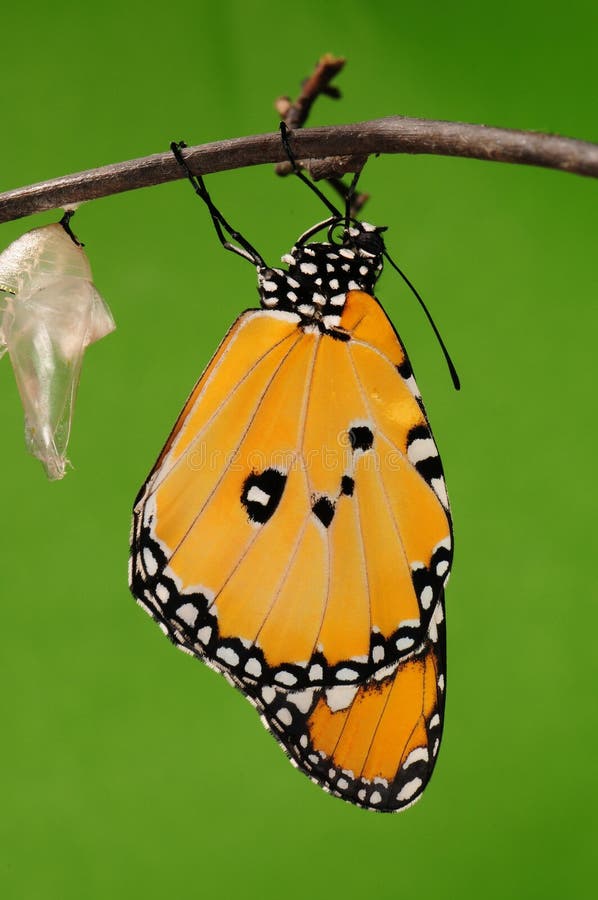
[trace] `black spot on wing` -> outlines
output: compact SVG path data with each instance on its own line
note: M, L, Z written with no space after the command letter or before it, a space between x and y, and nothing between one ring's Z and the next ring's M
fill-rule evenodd
M241 502L245 508L251 521L261 524L266 523L272 516L279 504L286 484L287 476L276 469L269 468L260 473L252 472L244 482L241 497Z
M323 323L318 323L320 330L324 333L328 334L332 338L340 341L347 342L351 340L351 334L339 327L326 328Z
M326 496L322 495L316 499L312 506L312 511L324 526L324 527L328 528L334 516L335 508L333 502Z
M355 426L350 428L348 434L352 449L364 451L371 449L373 442L373 434L370 428L366 426Z
M406 357L405 359L401 364L397 366L397 370L403 379L407 380L413 375L413 371L409 361Z
M344 475L341 480L341 494L348 496L352 496L353 495L355 483L353 478L349 476Z

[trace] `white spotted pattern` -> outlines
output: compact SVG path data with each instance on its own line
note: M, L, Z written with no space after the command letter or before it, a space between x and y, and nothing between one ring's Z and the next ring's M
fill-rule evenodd
M226 647L219 647L216 652L216 656L228 665L235 667L239 665L239 659L238 655L232 648Z
M145 569L149 576L153 576L157 573L158 569L158 564L155 558L148 547L143 548L143 561Z
M400 801L410 800L419 789L423 783L421 778L415 778L405 784L396 797Z
M283 707L277 712L276 717L283 725L289 726L293 723L293 718L291 713L289 709Z
M176 612L177 616L184 621L190 626L193 627L196 621L198 614L197 608L192 603L186 603L179 607Z

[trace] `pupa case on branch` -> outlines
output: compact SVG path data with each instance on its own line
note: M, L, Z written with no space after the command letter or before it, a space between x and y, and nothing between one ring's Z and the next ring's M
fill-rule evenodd
M0 256L0 357L8 350L25 412L25 437L28 450L41 461L50 480L64 477L67 460L66 453L84 351L91 344L114 330L115 326L110 310L92 283L91 268L85 252L69 236L60 224L51 224L28 232L12 243Z

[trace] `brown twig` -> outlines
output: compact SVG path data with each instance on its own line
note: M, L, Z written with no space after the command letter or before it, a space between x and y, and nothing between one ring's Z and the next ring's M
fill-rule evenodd
M331 81L344 67L346 60L327 54L320 59L311 75L303 81L301 93L295 102L288 97L280 97L275 102L275 107L289 130L296 130L304 126L315 101L320 95L326 95L339 100L341 96L339 89L331 85ZM297 164L308 171L314 181L326 180L345 203L350 188L342 180L342 173L361 171L367 159L367 155L345 155L322 159L297 159ZM369 194L359 193L351 197L351 212L354 216L361 210L369 198ZM274 169L279 176L287 176L293 172L293 168L288 160L278 164Z
M320 95L324 94L337 99L341 98L340 92L337 88L330 85L331 80L341 71L347 61L343 58L336 58L329 54L325 54L317 63L313 73L302 83L301 93L296 101L291 101L289 97L279 97L275 102L275 107L290 130L301 128L306 122L313 103Z
M381 153L430 154L473 158L490 161L533 165L598 178L598 145L580 140L539 133L488 127L479 125L399 117L391 117L355 124L318 128L301 129L293 133L293 147L301 158L325 158L349 154L366 155ZM42 211L143 187L156 185L185 177L170 151L143 158L106 166L10 191L0 195L0 223ZM184 156L195 173L206 174L248 166L282 161L286 158L278 132L216 142L187 149Z

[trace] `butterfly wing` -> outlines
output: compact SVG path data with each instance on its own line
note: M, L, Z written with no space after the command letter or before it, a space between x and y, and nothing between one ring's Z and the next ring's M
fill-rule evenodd
M330 688L358 688L350 718L353 724L384 688L395 699L422 664L411 661L433 656L429 636L452 561L451 526L441 465L405 351L378 302L365 293L350 291L338 327L333 333L302 325L297 314L269 310L249 311L238 318L190 397L135 505L132 539L131 588L138 600L177 644L221 671L260 706L262 689L312 693L323 704ZM288 751L275 719L265 707L263 715ZM307 755L292 757L309 772ZM325 715L314 706L315 723Z
M360 806L378 811L395 812L410 806L419 799L432 774L441 741L446 683L446 648L444 618L444 596L437 601L426 640L413 654L389 667L382 667L373 677L358 685L305 689L295 692L264 686L253 701L260 711L265 725L282 745L293 764L306 772L311 779L332 794Z

